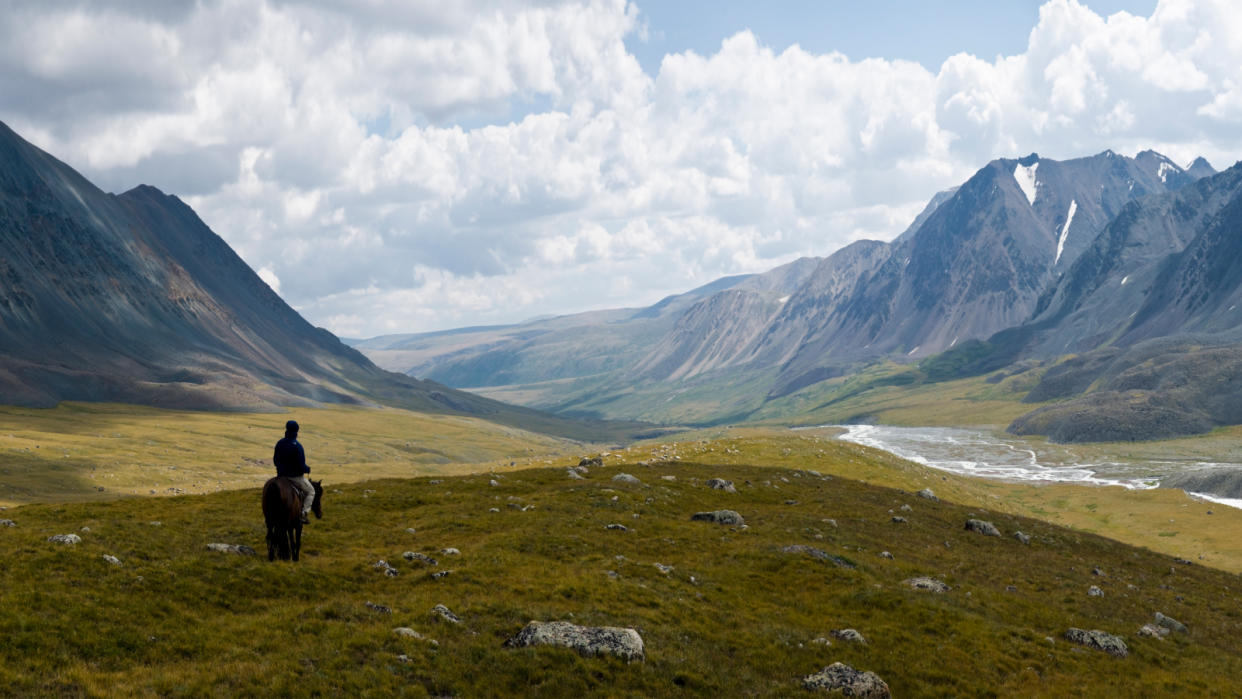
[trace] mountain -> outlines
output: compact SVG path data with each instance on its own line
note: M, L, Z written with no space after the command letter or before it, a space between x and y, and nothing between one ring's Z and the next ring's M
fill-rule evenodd
M1019 326L1056 305L1054 288L1093 264L1117 264L1119 270L1186 244L1188 234L1178 226L1162 230L1146 210L1133 215L1145 233L1123 245L1123 257L1099 239L1100 233L1132 203L1183 191L1187 202L1200 195L1195 183L1212 168L1200 158L1187 170L1151 150L1130 158L1106 151L1090 157L1058 161L1032 154L1022 159L995 159L960 186L936 194L907 230L890 243L858 241L821 260L801 259L795 268L742 279L728 278L637 312L613 311L526 324L505 330L503 339L492 331L411 338L401 346L406 366L396 367L371 341L358 345L383 364L544 407L614 415L645 409L641 395L675 404L685 392L701 405L714 397L731 408L720 416L735 420L746 409L720 392L743 390L777 398L883 358L905 362L935 355L963 343L971 348L996 332ZM780 288L757 289L758 280L777 278Z
M48 406L67 400L124 402L185 409L267 410L322 402L370 405L379 403L424 411L484 416L494 421L557 434L611 434L611 430L508 405L380 368L328 332L310 325L275 293L181 200L144 185L119 195L106 194L62 162L30 144L0 122L0 316L0 393L8 404Z

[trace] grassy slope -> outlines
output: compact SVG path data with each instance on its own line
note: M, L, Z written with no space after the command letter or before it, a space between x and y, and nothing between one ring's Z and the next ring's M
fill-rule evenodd
M329 485L324 518L308 527L305 561L296 566L204 550L207 542L262 544L256 491L251 490L186 497L21 507L2 513L18 526L0 529L0 637L0 692L15 694L268 694L277 693L506 695L539 691L547 695L797 694L800 677L837 660L879 673L898 695L1224 694L1242 667L1238 578L1206 567L1177 565L1167 556L999 512L913 498L907 491L930 481L942 497L978 498L968 483L810 433L777 438L758 432L733 439L646 446L606 457L610 467L593 469L585 482L567 479L564 469L512 470L486 475ZM500 644L532 618L639 627L647 647L647 661L630 665L556 649L506 650ZM1068 644L1059 637L1071 625L1123 634L1133 654L1124 661ZM1186 622L1191 633L1161 641L1135 636L1156 610ZM739 510L749 522L744 532L688 520L690 513L723 507ZM939 577L955 588L943 597L907 590L899 581L918 574ZM855 571L777 549L796 542L853 560ZM400 557L406 549L431 554L454 573L440 581ZM907 492L777 468L791 461L806 469L898 484ZM992 520L1007 534L999 540L963 531L962 522L972 514ZM868 645L811 643L834 628L859 629ZM463 618L460 628L433 621L428 610L442 602ZM90 527L77 547L52 545L46 537ZM726 494L703 486L710 476L734 480L740 493ZM411 626L439 644L396 637L395 626ZM401 576L388 579L370 566L381 557L398 567ZM643 479L642 487L619 485L609 478L622 469ZM1017 528L1034 537L1029 548L1007 536ZM368 610L367 600L393 608L391 617ZM1105 589L1102 599L1085 595L1090 584ZM625 523L631 532L605 530L608 523ZM121 558L120 568L102 561L104 553ZM907 516L908 525L890 523L893 512ZM459 558L438 553L449 546L461 549ZM1217 522L1237 528L1237 517ZM674 566L666 576L654 564Z
M54 409L0 408L0 505L45 500L78 500L129 494L200 492L256 487L272 474L271 453L287 419L299 419L308 460L316 476L340 483L376 477L460 473L478 469L464 464L557 454L581 448L578 443L463 417L424 414L400 410L338 407L294 410L286 414L182 412L132 406L66 403Z

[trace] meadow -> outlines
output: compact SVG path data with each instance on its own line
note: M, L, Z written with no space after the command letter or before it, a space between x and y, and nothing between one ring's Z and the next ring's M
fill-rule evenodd
M0 528L0 636L0 693L17 696L254 696L318 694L374 696L503 696L516 694L641 696L706 695L790 696L801 693L801 678L837 660L879 674L898 696L1227 695L1241 666L1240 606L1242 558L1222 547L1203 561L1193 554L1217 536L1237 540L1242 518L1220 506L1212 516L1177 491L1132 493L1115 488L1048 488L986 483L934 472L878 452L832 440L830 431L715 430L600 452L561 442L528 442L525 434L498 435L474 465L402 461L408 416L380 414L396 425L368 427L374 454L350 442L347 410L324 426L322 453L340 453L339 474L362 476L369 466L406 469L401 478L328 480L323 519L308 525L302 563L266 562L257 489L263 470L243 489L168 497L109 495L104 501L29 504L0 512L16 526ZM502 644L532 619L636 628L646 644L646 660L632 663L555 648L511 649ZM1152 517L1177 510L1179 533L1135 548L1085 531L1086 527L1139 539L1142 527L1115 514L1144 502ZM266 445L282 416L203 416L197 433L228 444L238 425L253 424L255 450ZM1131 654L1121 659L1064 640L1070 626L1122 635ZM1137 635L1158 611L1185 623L1190 631L1158 639ZM145 419L161 417L172 435L186 426L185 414L118 420L118 429L154 436ZM747 520L745 529L689 520L693 512L733 508ZM944 595L912 590L903 580L931 576L952 587ZM963 529L968 517L993 521L1003 536L990 538ZM597 453L604 464L572 479L566 469ZM260 555L213 552L210 543L250 546ZM865 645L834 638L830 633L848 627L863 634ZM730 479L737 494L707 488L709 478ZM441 622L430 610L441 603L462 623ZM47 538L72 532L82 537L77 545L55 544ZM828 559L782 550L791 545L813 547ZM437 559L434 566L405 559L406 551ZM397 636L396 627L413 628L422 639ZM393 578L374 565L382 559L397 570ZM930 486L939 502L913 495ZM1019 529L1032 539L1027 546L1012 537ZM642 484L613 481L623 471ZM328 424L342 441L329 448ZM82 418L96 430L99 415Z

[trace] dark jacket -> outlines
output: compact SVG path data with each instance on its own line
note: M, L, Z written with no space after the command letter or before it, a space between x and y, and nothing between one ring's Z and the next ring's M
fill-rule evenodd
M276 467L278 476L296 478L310 472L310 468L306 465L304 451L302 446L294 437L286 437L278 441L274 450L273 461Z

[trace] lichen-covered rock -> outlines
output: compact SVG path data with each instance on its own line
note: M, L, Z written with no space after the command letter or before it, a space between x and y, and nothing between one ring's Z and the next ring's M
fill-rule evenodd
M917 590L928 591L936 593L945 593L952 589L942 581L927 577L917 577L909 579L903 581L903 583Z
M707 481L706 484L710 489L721 490L730 493L737 493L736 489L733 483L730 481L718 478L712 478Z
M694 513L691 518L692 521L703 521L732 526L741 526L745 524L744 520L740 514L732 510L716 510L718 511Z
M449 609L449 608L442 604L437 604L432 608L431 613L437 619L454 624L460 624L461 622L460 618Z
M611 481L633 485L642 485L642 481L633 475L625 473L621 473L613 476Z
M1180 633L1188 633L1188 629L1186 625L1177 620L1165 615L1160 612L1155 612L1155 620L1158 625L1166 629Z
M866 644L866 641L862 634L854 629L849 628L845 629L832 630L830 634L834 637L840 640L855 643Z
M81 537L76 534L71 533L69 534L60 534L51 536L47 539L49 542L56 543L73 545L81 542Z
M424 554L417 552L407 551L403 553L403 558L408 561L421 563L425 565L432 566L438 565L438 562L434 559Z
M809 690L838 691L846 696L873 699L887 699L892 696L888 685L880 678L872 672L860 671L842 663L836 662L815 673L803 678L803 687Z
M223 553L232 553L240 555L256 555L256 551L252 548L246 545L219 543L209 543L206 548L211 551Z
M1067 640L1091 648L1103 651L1116 657L1123 658L1128 656L1128 648L1121 637L1099 630L1084 630L1076 628L1071 628L1063 635Z
M964 529L988 536L993 536L1000 537L1000 532L991 522L975 519L967 519Z
M834 555L813 547L801 544L786 546L779 550L785 553L800 554L806 554L820 560L828 561L842 568L852 569L856 567L853 563L839 556Z
M505 647L521 647L541 645L554 645L573 649L584 655L613 655L629 661L645 659L645 653L642 638L635 629L616 627L585 627L562 621L547 622L531 621L517 634L505 642Z

